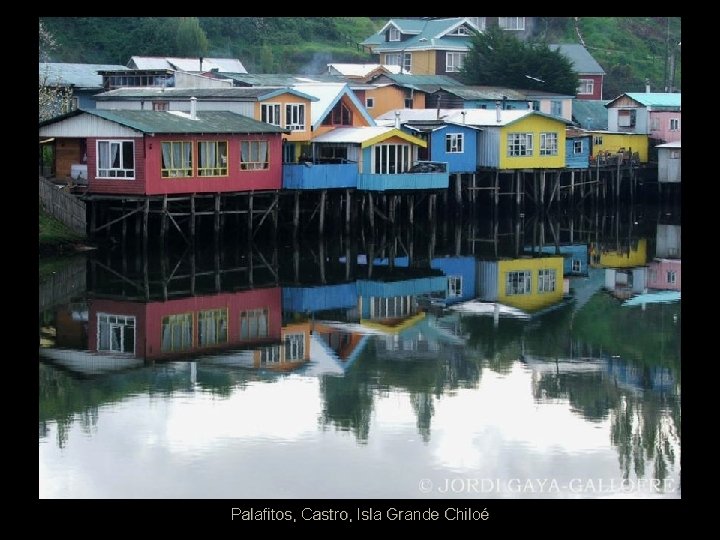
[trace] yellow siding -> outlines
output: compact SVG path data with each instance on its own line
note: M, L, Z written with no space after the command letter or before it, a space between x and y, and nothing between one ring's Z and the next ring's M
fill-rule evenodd
M552 305L560 301L563 296L563 257L545 257L541 258L527 258L498 261L498 302L529 312L536 311ZM514 271L531 271L531 293L522 295L506 295L506 273ZM555 290L551 292L538 292L539 280L539 270L555 269Z
M597 245L591 244L591 261L600 261L591 265L594 267L619 268L628 268L645 265L647 262L647 244L644 238L637 241L637 246L632 246L628 251L610 251L606 250L600 251Z
M547 168L563 168L565 164L565 156L566 152L565 143L566 138L565 125L562 121L548 118L538 115L529 115L518 121L505 126L500 131L500 169ZM511 133L533 133L533 152L531 156L511 157L507 156L507 136ZM555 132L558 136L558 153L554 156L540 156L540 133Z
M375 119L386 112L397 109L404 108L405 90L394 86L383 87L366 90L366 100L371 97L374 101L374 106L367 109L370 115Z
M304 351L303 360L309 360L311 329L311 324L308 320L307 322L297 323L293 323L286 325L281 328L281 340L284 340L285 336L289 334L297 334L302 333L304 336ZM285 362L285 352L284 347L281 350L281 357Z
M358 127L369 126L369 124L358 109L348 97L344 95L341 99L341 102L351 110L352 114L352 127ZM313 131L312 139L337 128L346 127L350 126L345 126L335 125L325 126L321 124Z
M436 75L436 51L432 50L427 51L412 51L411 70L412 75Z
M309 141L311 138L310 122L311 114L311 103L308 99L288 93L283 93L267 100L255 103L254 118L261 122L261 104L280 104L281 123L282 127L286 125L285 110L285 104L292 103L305 103L306 127L305 131L295 131L287 135L283 135L283 140L296 141Z
M592 156L596 157L598 153L603 152L616 153L621 149L627 151L631 149L633 153L637 152L641 162L648 162L648 136L643 134L630 134L599 132L591 132L593 144L592 145ZM596 137L602 137L602 144L595 143Z

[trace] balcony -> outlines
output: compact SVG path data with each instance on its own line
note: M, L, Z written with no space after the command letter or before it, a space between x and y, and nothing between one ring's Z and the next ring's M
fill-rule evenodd
M375 191L392 191L415 190L446 189L449 185L449 176L446 163L436 162L418 162L405 173L393 174L359 174L357 184L358 190Z
M356 188L358 177L358 163L338 159L336 160L310 161L299 163L283 163L283 189L322 189L345 188Z

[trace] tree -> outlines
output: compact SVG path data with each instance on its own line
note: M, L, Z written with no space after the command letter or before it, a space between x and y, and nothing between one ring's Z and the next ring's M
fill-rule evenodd
M465 60L461 76L466 84L501 86L513 88L545 91L571 95L575 95L578 83L578 78L572 67L572 63L558 51L552 51L545 43L524 43L496 26L483 33L477 33L473 36L470 50Z
M40 73L39 82L39 120L41 121L69 111L72 106L72 88L58 83L52 84L49 78L49 71L47 67ZM52 35L45 27L42 21L39 21L39 62L43 63L48 61L50 51L57 47L56 41Z
M207 37L204 31L201 27L197 17L182 17L178 25L176 37L176 51L179 56L194 57L202 57L207 53L208 47L208 42Z

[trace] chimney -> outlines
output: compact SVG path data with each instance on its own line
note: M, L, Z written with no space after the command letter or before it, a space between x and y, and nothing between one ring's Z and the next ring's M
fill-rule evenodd
M202 73L202 70L203 58L201 55L199 58L199 72Z
M461 112L462 116L462 122L464 126L466 123L466 116L467 112L466 110L462 110Z
M532 111L533 109L533 102L531 101L526 102L528 103L528 109Z
M197 98L195 97L191 97L190 100L190 118L194 120L197 119Z
M651 80L647 79L645 81L645 91L646 93L650 93L651 92L650 81Z
M496 119L497 123L500 123L501 121L501 102L502 101L498 100L496 102Z
M401 128L400 127L400 118L401 114L399 110L396 110L395 113L395 122L394 127L397 129Z

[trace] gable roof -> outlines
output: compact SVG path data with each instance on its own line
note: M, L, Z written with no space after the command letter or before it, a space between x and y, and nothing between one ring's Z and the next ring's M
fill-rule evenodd
M188 99L192 97L211 101L215 100L262 101L283 94L287 93L313 101L318 101L314 97L300 92L290 87L250 87L186 88L166 88L145 87L141 88L121 88L105 92L95 96L98 101L104 101L120 99L126 100L159 99Z
M163 133L279 133L286 132L282 128L268 124L234 113L226 111L203 111L197 112L197 119L192 119L185 113L161 111L115 110L104 110L98 109L88 110L78 109L69 113L41 122L40 127L60 122L68 118L84 114L100 118L121 125L139 132L148 134Z
M608 130L608 113L606 108L607 100L590 100L574 99L572 109L572 118L580 127L585 129Z
M549 92L533 90L514 89L502 87L488 86L472 86L460 85L448 86L442 85L440 89L466 100L480 99L489 100L502 100L504 97L511 100L524 101L535 98L559 98L570 99L574 96L572 96Z
M415 90L419 90L428 93L435 92L443 87L458 86L464 86L461 82L444 75L422 75L400 74L379 74L375 77L371 77L370 81L378 81L382 83L387 81L391 84Z
M46 84L63 86L68 85L78 88L83 88L102 89L102 76L98 74L98 71L109 70L128 70L125 66L120 65L100 64L66 63L41 63L39 65L39 76L41 81L46 81Z
M363 148L373 145L392 137L397 137L424 148L428 144L423 140L393 127L388 127L374 126L372 127L363 127L337 128L329 132L323 134L315 138L312 142L319 143L335 143L358 144Z
M340 83L344 82L343 78L339 76L330 74L314 75L286 74L261 74L229 73L221 73L221 76L225 77L245 86L289 86L295 84L320 83L327 82L336 82Z
M625 93L610 101L607 105L607 107L611 107L615 102L624 96L626 96L634 100L644 106L653 108L666 107L681 108L681 93L633 93Z
M528 109L516 110L500 110L500 122L497 121L497 110L489 109L462 109L450 114L446 117L446 121L454 123L488 127L509 125L529 116L539 116L568 125L572 123L559 117ZM463 121L462 111L466 113Z
M391 65L372 63L363 64L343 63L329 63L327 65L329 70L334 70L339 74L343 76L364 78L371 74L376 70L397 74L401 73L402 67L397 65Z
M316 98L311 105L311 124L313 129L317 128L336 104L341 100L343 96L347 96L370 126L376 126L375 122L353 92L346 83L311 83L309 84L296 84L292 86L293 89L302 93Z
M390 19L379 31L359 44L371 47L374 52L406 51L435 49L468 51L471 37L467 36L446 36L446 34L463 23L475 28L474 24L467 17L454 17L452 18L424 20L412 19ZM397 27L403 34L412 36L405 40L389 42L385 40L384 32L391 25Z
M207 72L216 69L220 72L225 72L248 73L240 60L232 58L202 58L202 69L200 68L200 58L162 57L154 57L132 56L127 66L137 69L171 69L183 71Z
M605 72L598 62L593 57L583 45L579 44L550 44L549 47L552 50L557 50L571 62L575 71L579 74L593 74L604 75Z

